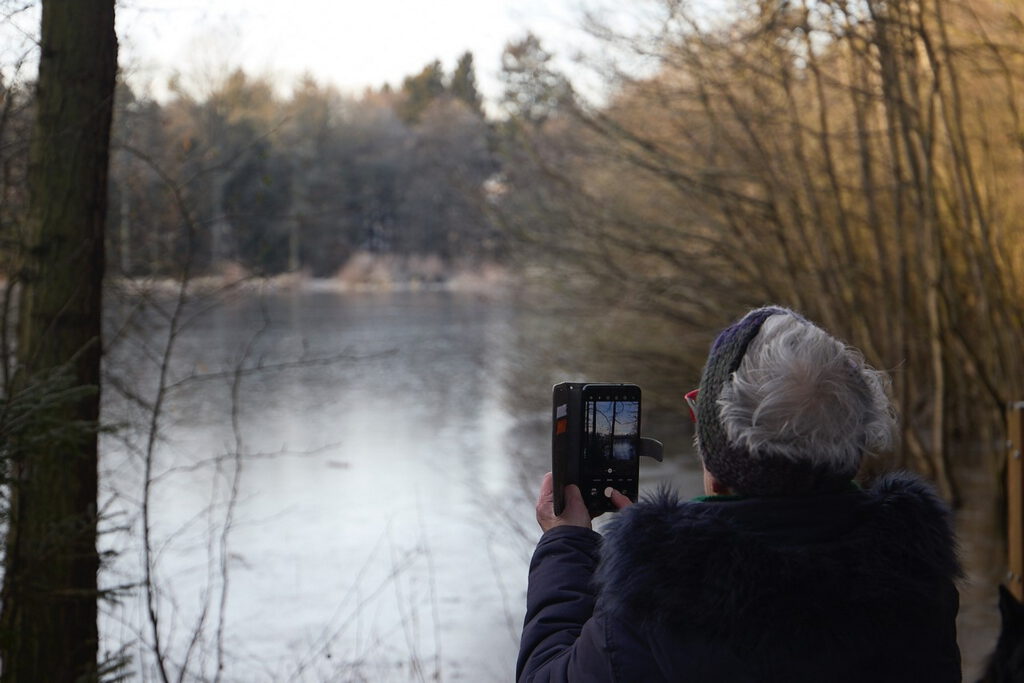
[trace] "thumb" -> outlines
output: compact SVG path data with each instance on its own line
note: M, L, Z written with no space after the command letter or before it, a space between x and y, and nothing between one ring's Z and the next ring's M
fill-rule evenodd
M633 504L633 502L626 496L617 490L609 486L605 488L604 495L611 500L616 509L621 510Z

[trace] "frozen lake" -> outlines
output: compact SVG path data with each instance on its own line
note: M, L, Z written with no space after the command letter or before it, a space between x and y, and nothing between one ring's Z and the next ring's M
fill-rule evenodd
M107 586L138 583L143 573L141 514L147 450L152 452L150 515L158 633L174 680L185 658L194 674L214 679L222 661L222 680L509 681L513 676L530 553L539 533L533 518L534 489L550 462L550 388L554 381L582 377L552 377L544 366L542 328L512 301L456 293L418 292L362 294L298 290L274 293L239 292L213 303L196 302L187 309L165 382L172 385L161 410L160 438L148 449L148 409L115 387L141 385L144 399L155 397L172 301L167 297L135 314L136 329L126 331L108 356L105 419L122 427L103 441L102 473L107 526L106 546L120 552L103 576ZM140 679L159 680L151 652L154 640L144 592L134 588L119 604L107 606L102 625L107 649L131 642L132 669ZM698 494L700 485L684 425L645 412L645 431L666 441L666 464L642 463L645 486L671 478L685 494ZM127 316L123 307L112 328Z

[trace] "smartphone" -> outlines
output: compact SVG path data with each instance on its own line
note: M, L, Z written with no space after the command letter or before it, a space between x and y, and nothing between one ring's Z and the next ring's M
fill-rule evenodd
M605 487L612 486L635 502L638 491L641 421L641 390L636 384L598 383L562 383L553 388L553 462L555 514L560 514L564 509L564 486L571 483L579 486L586 504L593 516L616 509L604 495Z

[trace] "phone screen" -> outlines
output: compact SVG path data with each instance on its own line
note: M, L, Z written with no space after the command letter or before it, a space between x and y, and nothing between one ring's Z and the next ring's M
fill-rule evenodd
M617 391L602 389L600 393L586 391L584 406L584 461L589 474L594 477L636 477L640 424L640 401L635 392L624 388Z

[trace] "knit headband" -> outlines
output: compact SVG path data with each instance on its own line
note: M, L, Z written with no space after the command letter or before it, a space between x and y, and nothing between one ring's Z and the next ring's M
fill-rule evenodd
M806 322L804 318L789 309L771 306L754 310L720 333L713 344L703 371L697 401L697 433L700 452L705 468L721 483L737 492L748 495L780 495L843 487L856 474L856 470L848 471L826 470L810 461L802 462L766 453L753 456L742 447L730 444L721 420L718 402L725 384L739 367L752 340L757 336L766 320L773 315L790 315Z

